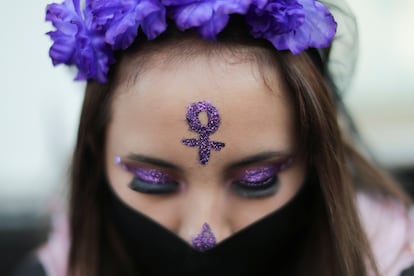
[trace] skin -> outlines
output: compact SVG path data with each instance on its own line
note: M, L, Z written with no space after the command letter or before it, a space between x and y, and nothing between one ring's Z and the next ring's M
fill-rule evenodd
M260 71L254 61L242 61L233 56L202 56L170 62L163 62L161 57L153 58L149 63L152 67L142 71L136 79L126 78L117 85L112 105L112 118L107 131L106 158L106 169L109 182L113 190L126 204L157 222L188 242L199 233L203 224L208 223L219 242L283 206L296 194L304 181L306 164L296 155L293 164L278 174L280 186L275 194L261 198L243 198L231 189L232 182L246 170L276 164L294 155L296 150L295 117L291 100L277 70L263 65ZM188 105L205 100L211 102L220 112L221 124L217 132L210 136L210 140L223 142L227 144L220 152L212 151L209 162L205 165L200 164L198 158L198 148L184 146L180 141L184 138L199 138L198 134L190 130L185 117ZM156 169L166 173L180 184L179 191L173 194L161 195L144 194L133 190L128 186L134 176L113 161L116 155L139 167ZM158 159L174 164L175 168L166 168L144 162L139 162L127 159L132 153ZM238 162L266 152L273 152L271 157L247 165L235 166ZM133 61L122 61L121 74L134 74L131 70ZM205 116L201 112L200 120L205 123Z

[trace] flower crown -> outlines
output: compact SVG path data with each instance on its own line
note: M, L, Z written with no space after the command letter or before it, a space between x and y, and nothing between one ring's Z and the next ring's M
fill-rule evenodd
M137 36L139 27L148 40L154 39L167 29L167 18L173 20L178 28L183 31L194 27L203 38L214 40L218 34L226 27L231 14L239 14L243 15L253 37L266 39L271 42L277 50L289 50L294 54L298 54L309 48L324 48L330 45L336 32L337 25L332 15L324 5L314 0L109 0L84 0L82 11L80 0L65 0L60 4L48 4L46 12L46 21L51 21L56 30L47 33L53 41L49 53L54 65L63 64L74 65L79 69L75 80L85 80L94 79L101 83L106 83L109 66L115 62L114 51L126 49L133 43Z

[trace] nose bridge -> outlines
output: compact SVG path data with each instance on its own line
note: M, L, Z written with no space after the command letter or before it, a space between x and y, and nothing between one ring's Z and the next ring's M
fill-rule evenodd
M196 235L200 233L204 224L207 223L210 227L213 234L218 242L226 238L231 234L230 223L228 219L226 209L225 194L221 186L213 183L203 183L206 185L195 185L187 191L181 210L181 221L178 232L178 235L183 239L190 242Z

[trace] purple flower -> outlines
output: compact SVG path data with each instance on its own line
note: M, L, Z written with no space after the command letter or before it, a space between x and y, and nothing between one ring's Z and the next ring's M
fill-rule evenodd
M125 49L129 47L137 37L140 26L148 39L153 39L166 30L166 11L164 6L157 0L114 0L110 1L104 0L94 0L91 5L93 12L93 22L94 28L104 30L105 32L105 41L112 45L113 49Z
M46 21L50 21L57 30L47 33L54 42L50 49L49 53L55 66L59 64L76 65L78 69L78 73L75 79L80 80L95 79L102 83L106 82L106 78L109 68L109 64L114 63L113 55L110 47L105 43L101 34L91 28L88 18L89 12L86 8L83 18L80 9L79 0L64 0L63 4L51 4L47 6L46 15Z
M245 14L250 6L251 0L235 0L231 1L227 0L161 0L164 5L168 8L173 19L180 30L185 30L191 28L196 28L203 38L210 39L215 39L217 34L222 31L228 22L230 14Z
M268 40L279 50L290 50L292 53L297 54L310 47L321 48L329 46L336 32L336 23L333 17L324 5L313 0L255 0L246 17L246 21L250 27L252 35L256 38L264 38Z
M228 22L231 14L240 14L244 15L254 37L267 39L279 50L289 50L296 55L310 47L321 48L329 46L336 32L336 22L325 6L314 0L110 0L85 0L85 6L82 12L80 6L80 0L63 0L62 4L51 4L47 6L46 21L50 21L57 30L47 33L54 42L49 52L54 65L62 64L75 65L78 69L77 80L85 80L94 79L102 83L106 82L109 66L115 62L114 51L128 48L136 39L140 28L149 40L154 39L167 29L166 18L167 14L174 20L179 29L186 30L195 27L203 38L210 39L215 39L218 33L224 29Z

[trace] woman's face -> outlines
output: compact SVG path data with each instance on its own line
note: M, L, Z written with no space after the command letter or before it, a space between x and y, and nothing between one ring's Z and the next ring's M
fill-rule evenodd
M109 182L113 190L127 205L144 214L189 242L199 233L204 223L208 223L219 242L284 205L296 194L304 181L306 164L296 152L295 115L289 94L277 70L264 65L259 69L255 61L243 61L231 55L201 56L176 61L162 62L162 57L148 62L153 66L141 72L137 78L123 78L131 80L118 83L112 105L112 118L107 131L106 158L106 169ZM208 114L212 118L209 127L199 129L207 124ZM187 119L187 112L193 108L194 114L188 116L192 121ZM212 142L222 142L221 146L214 146ZM137 72L123 72L132 75ZM199 145L200 137L203 142Z

